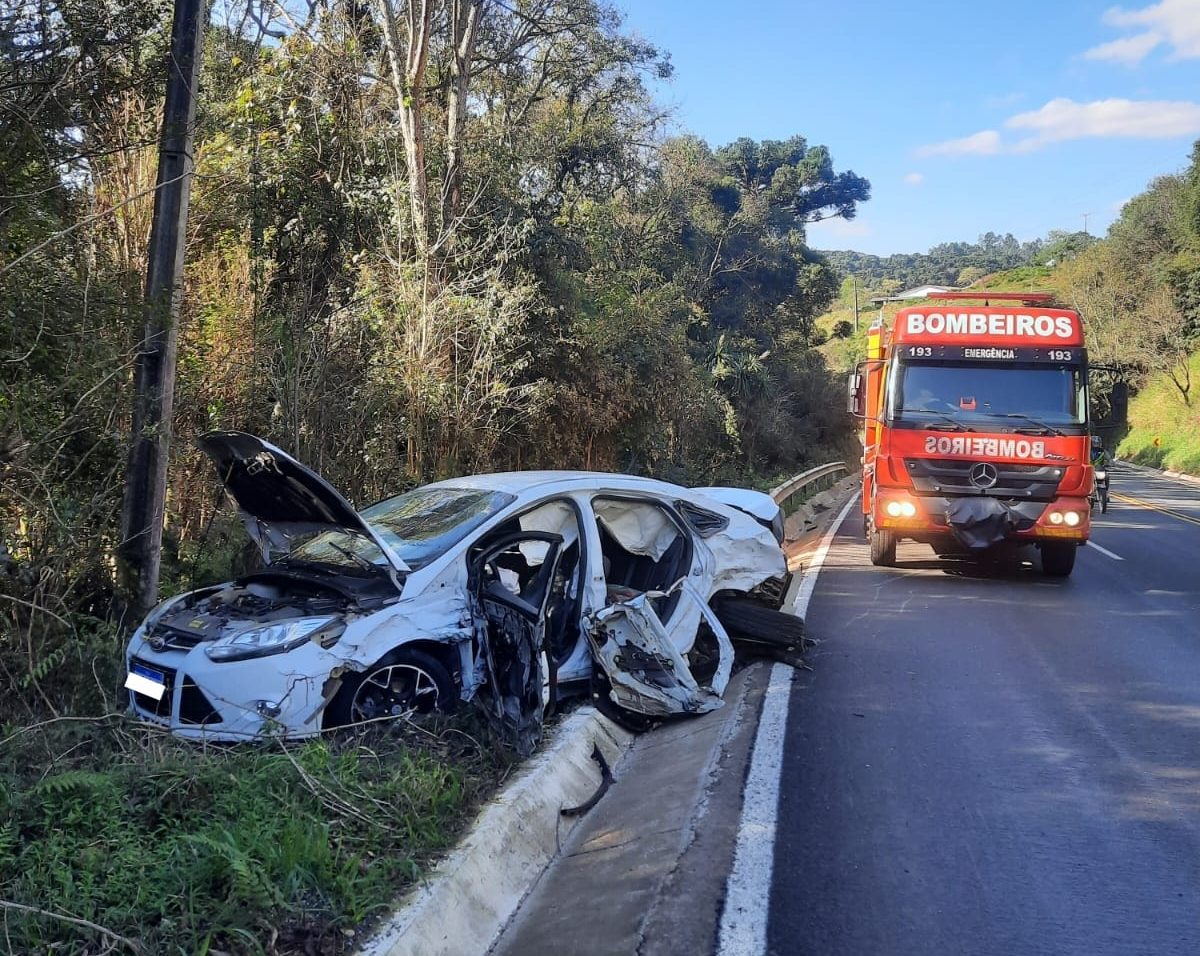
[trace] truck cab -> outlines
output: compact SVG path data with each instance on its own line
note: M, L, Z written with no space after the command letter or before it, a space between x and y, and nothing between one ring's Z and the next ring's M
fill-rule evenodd
M1006 544L1032 544L1040 550L1043 572L1054 577L1070 575L1077 548L1088 541L1093 473L1090 464L1086 349L1078 313L1053 306L1047 294L947 293L925 304L899 310L890 329L879 318L869 331L867 359L850 379L851 410L864 419L862 512L873 564L891 566L895 561L897 543L904 538L930 543L936 550L981 553Z

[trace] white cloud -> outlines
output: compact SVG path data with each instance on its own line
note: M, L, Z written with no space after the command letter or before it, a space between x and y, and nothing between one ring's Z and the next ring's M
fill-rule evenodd
M1144 33L1105 43L1089 49L1082 54L1084 59L1117 62L1132 66L1138 64L1162 41L1156 33Z
M918 148L915 153L919 157L940 156L991 155L1000 151L1001 143L1000 134L994 130L985 130L968 136L927 145Z
M919 172L910 172L904 176L904 182L909 185L914 186L918 186L922 184L925 178L923 174Z
M1107 60L1134 65L1163 43L1171 49L1170 59L1176 60L1200 58L1200 0L1162 0L1156 4L1130 11L1116 6L1105 12L1103 19L1107 25L1139 31L1133 35L1091 48L1082 55L1087 59Z
M1151 139L1193 135L1200 132L1200 104L1187 101L1135 101L1115 98L1082 104L1067 98L1056 98L1037 110L1018 114L1006 121L1005 126L1011 129L1032 131L1034 135L1012 147L1017 151L1028 151L1049 143L1086 138L1126 138Z
M938 156L993 155L999 153L1023 154L1035 151L1053 143L1084 139L1115 138L1142 139L1159 139L1199 135L1200 131L1200 103L1188 101L1137 101L1115 98L1082 103L1066 98L1055 98L1039 109L1016 114L1005 121L1005 128L1026 133L1025 137L1014 142L1005 142L996 130L984 130L969 136L923 146L914 151L916 156Z

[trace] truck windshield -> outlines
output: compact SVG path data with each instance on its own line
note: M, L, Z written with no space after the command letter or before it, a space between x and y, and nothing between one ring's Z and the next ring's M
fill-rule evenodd
M1053 426L1085 424L1087 408L1083 374L1080 369L1051 366L977 366L957 364L906 364L901 364L893 378L890 408L891 420L923 422L929 419L950 418L970 427L972 422L984 423L990 420L1023 416Z

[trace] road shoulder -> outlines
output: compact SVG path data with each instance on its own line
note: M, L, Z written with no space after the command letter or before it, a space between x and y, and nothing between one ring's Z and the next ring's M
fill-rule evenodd
M494 956L549 952L570 953L574 956L605 956L612 953L664 954L711 951L737 827L741 790L769 665L757 663L736 674L726 694L726 707L703 716L674 722L637 738L617 770L618 781L564 844L562 853L542 875L519 912L491 951Z

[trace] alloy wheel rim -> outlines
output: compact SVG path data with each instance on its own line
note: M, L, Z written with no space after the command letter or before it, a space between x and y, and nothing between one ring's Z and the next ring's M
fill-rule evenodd
M351 717L356 722L388 718L405 718L432 712L436 708L438 693L436 681L426 670L414 664L393 664L376 669L365 678L356 691L351 704Z

